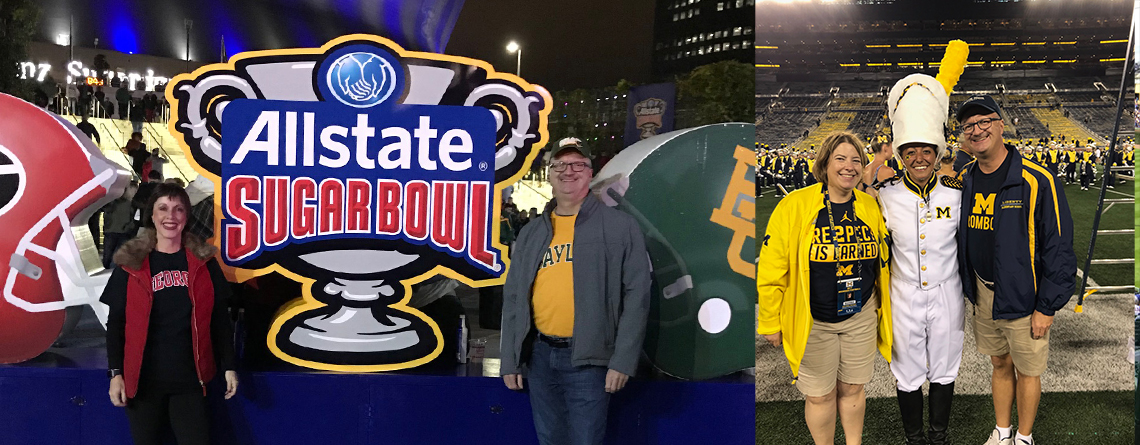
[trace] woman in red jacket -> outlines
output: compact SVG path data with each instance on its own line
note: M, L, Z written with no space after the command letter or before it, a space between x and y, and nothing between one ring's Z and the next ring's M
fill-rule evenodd
M209 426L205 387L219 368L225 371L226 400L235 394L238 382L234 366L233 338L226 303L231 289L214 257L215 248L189 233L184 233L190 206L186 192L175 184L158 184L149 200L152 215L144 232L121 247L114 255L115 269L100 299L110 308L107 325L107 346L110 382L109 393L112 404L126 409L134 442L138 445L163 443L162 433L170 424L179 444L209 444Z

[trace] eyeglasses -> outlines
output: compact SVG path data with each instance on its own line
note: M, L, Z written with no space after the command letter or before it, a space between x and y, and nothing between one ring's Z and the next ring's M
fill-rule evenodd
M590 167L590 164L583 162L576 162L568 163L558 161L560 162L554 162L549 165L552 171L559 172L564 172L567 168L569 166L573 172L580 172Z
M969 124L963 124L960 128L962 134L972 134L974 130L975 126L982 131L988 130L992 125L993 121L1001 121L1001 118L985 118Z

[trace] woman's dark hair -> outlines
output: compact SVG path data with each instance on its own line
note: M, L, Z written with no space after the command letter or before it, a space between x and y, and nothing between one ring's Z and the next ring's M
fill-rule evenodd
M191 207L189 196L184 189L176 184L166 183L157 183L147 202L145 210L147 215L144 222L145 227L150 228L155 228L152 216L155 204L159 198L164 197L172 199L178 198L185 207L188 218ZM189 227L188 223L185 227Z

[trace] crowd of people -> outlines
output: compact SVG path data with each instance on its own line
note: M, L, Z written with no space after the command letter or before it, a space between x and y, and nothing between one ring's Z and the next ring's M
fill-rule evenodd
M1026 159L1031 159L1044 166L1066 184L1079 183L1083 191L1095 186L1099 179L1106 179L1108 188L1114 188L1119 182L1133 177L1132 171L1125 171L1118 174L1112 170L1104 171L1104 156L1112 156L1108 161L1112 167L1134 166L1134 151L1137 145L1131 136L1121 140L1115 150L1102 149L1092 138L1084 143L1062 135L1039 140L1017 139L1007 141ZM758 142L756 180L756 197L764 197L763 190L775 188L774 197L781 198L791 191L813 185L817 182L811 173L818 152L814 144L807 150L794 150L785 143L776 148ZM902 171L891 151L891 135L880 134L862 140L869 160L865 173L865 184L871 186L894 177ZM965 164L975 158L952 136L948 141L948 147L940 167L943 175L957 175Z

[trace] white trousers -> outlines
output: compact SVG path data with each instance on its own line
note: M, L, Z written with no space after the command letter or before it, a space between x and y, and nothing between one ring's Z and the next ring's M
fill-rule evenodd
M898 390L909 392L920 389L924 381L941 384L951 384L957 376L962 357L964 337L965 300L959 280L949 280L925 291L915 284L892 278L891 287L891 300L893 340L891 370L896 378Z

